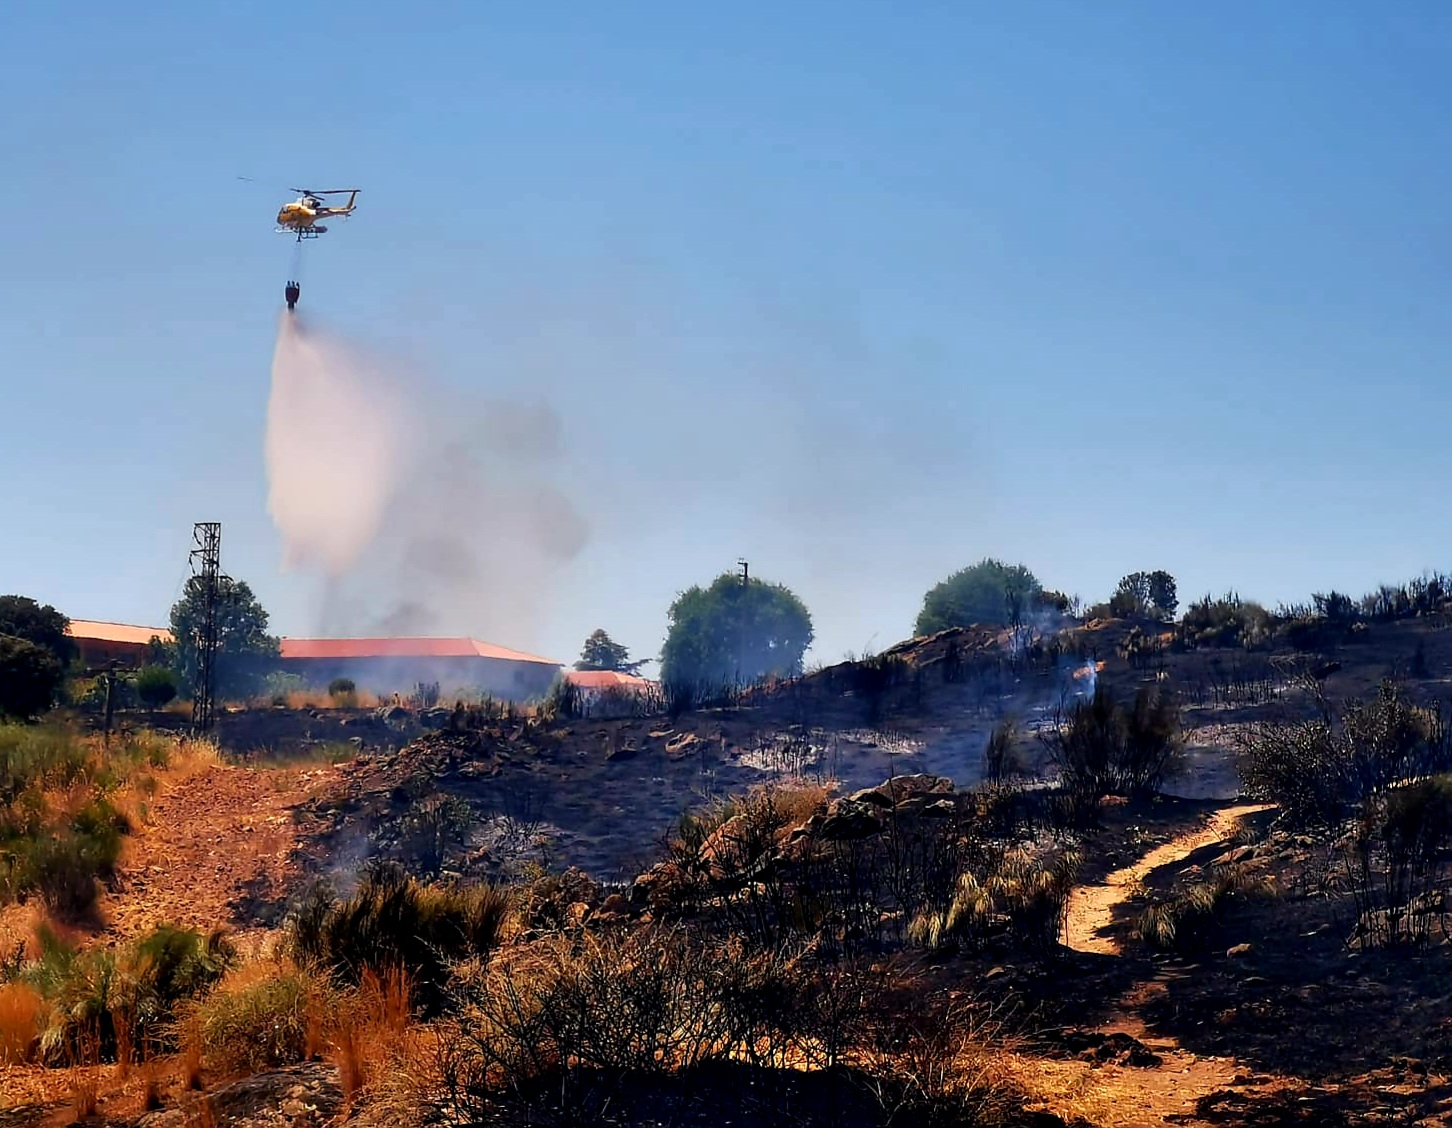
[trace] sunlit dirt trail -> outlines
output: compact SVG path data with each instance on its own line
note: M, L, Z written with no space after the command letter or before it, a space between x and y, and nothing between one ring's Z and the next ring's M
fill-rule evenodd
M1067 914L1065 944L1073 950L1094 954L1119 955L1118 942L1109 933L1115 909L1129 897L1136 885L1157 868L1177 861L1204 847L1226 839L1233 833L1237 820L1268 808L1263 804L1244 804L1216 810L1205 823L1155 848L1130 865L1110 873L1102 883L1076 887L1071 893Z
M1104 1128L1145 1128L1167 1124L1195 1125L1205 1123L1194 1116L1199 1099L1230 1087L1237 1075L1247 1072L1241 1064L1230 1058L1199 1056L1184 1049L1173 1039L1152 1034L1139 1015L1140 1006L1165 985L1156 981L1140 983L1116 1003L1117 1016L1098 1028L1106 1033L1122 1032L1135 1038L1163 1059L1157 1068L1105 1066L1088 1079L1086 1099L1096 1106L1096 1122ZM1229 839L1239 819L1265 809L1266 805L1244 804L1219 809L1200 825L1147 852L1130 865L1110 873L1103 882L1073 889L1067 914L1065 943L1071 948L1088 954L1121 956L1118 942L1110 934L1116 909L1131 896L1136 886L1157 868L1180 860L1202 848Z

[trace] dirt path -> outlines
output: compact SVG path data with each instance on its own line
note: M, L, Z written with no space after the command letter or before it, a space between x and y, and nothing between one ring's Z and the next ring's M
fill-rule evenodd
M225 765L213 762L161 776L161 787L147 805L146 820L126 842L121 860L119 890L104 897L100 910L109 936L131 937L164 922L206 931L224 925L245 934L252 930L245 911L249 904L283 896L298 876L296 861L290 857L298 837L292 809L337 778L333 767L275 768Z
M1066 945L1072 949L1093 954L1120 955L1118 943L1109 933L1116 908L1130 897L1138 883L1157 868L1177 861L1206 846L1229 839L1239 819L1266 809L1264 804L1244 804L1218 809L1201 825L1180 835L1150 851L1130 865L1110 873L1102 883L1076 887L1071 893L1066 922Z
M1196 1055L1182 1048L1174 1039L1151 1034L1140 1017L1140 1007L1165 986L1153 980L1141 983L1116 1002L1116 1015L1098 1029L1105 1033L1124 1033L1138 1040L1162 1059L1158 1067L1142 1068L1107 1065L1080 1078L1079 1106L1093 1108L1095 1123L1105 1128L1147 1128L1168 1124L1194 1125L1204 1123L1195 1117L1197 1103L1206 1095L1230 1088L1239 1074L1249 1072L1233 1059ZM1110 932L1116 908L1129 898L1139 883L1158 867L1175 862L1204 847L1229 839L1239 819L1266 808L1261 805L1234 805L1215 811L1206 821L1151 850L1131 864L1109 874L1102 883L1077 887L1071 895L1066 926L1066 944L1076 950L1090 954L1117 956L1122 954Z

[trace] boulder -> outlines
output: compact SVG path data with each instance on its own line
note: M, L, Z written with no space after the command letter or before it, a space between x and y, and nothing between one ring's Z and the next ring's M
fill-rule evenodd
M850 798L833 801L820 827L819 834L824 839L839 841L863 839L881 832L883 824L878 808L863 802L855 802Z
M231 1128L317 1128L332 1123L341 1110L343 1099L337 1066L326 1063L307 1063L247 1077L212 1093L188 1099L184 1107L145 1115L136 1124L136 1128L179 1128L198 1123L226 1124Z

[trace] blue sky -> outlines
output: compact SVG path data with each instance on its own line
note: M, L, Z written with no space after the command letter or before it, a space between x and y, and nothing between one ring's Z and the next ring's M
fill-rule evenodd
M1 477L7 484L0 589L36 595L75 616L162 623L185 577L191 521L224 521L224 567L253 584L287 635L316 629L318 582L280 571L281 547L267 515L262 436L276 317L293 247L271 224L292 185L362 185L358 216L308 248L303 306L328 327L407 348L459 394L546 403L559 414L569 453L556 473L592 519L589 544L544 593L530 637L493 639L569 661L598 624L644 655L658 650L673 595L748 556L756 574L791 584L815 611L821 659L904 637L928 585L985 554L1023 560L1049 585L1100 599L1126 570L1167 567L1186 596L1231 588L1274 604L1333 586L1359 590L1452 563L1452 528L1444 518L1452 212L1452 10L1439 3L1127 3L608 5L379 4L334 5L8 4L0 15L0 210Z

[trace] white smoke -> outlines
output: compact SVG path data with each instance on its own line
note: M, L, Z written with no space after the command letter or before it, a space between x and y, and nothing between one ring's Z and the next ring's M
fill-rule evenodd
M587 523L567 496L549 480L552 467L564 455L559 419L549 407L474 401L454 391L445 396L416 366L382 356L303 324L294 313L283 313L274 357L266 443L270 513L284 541L284 567L317 569L327 581L315 629L330 635L470 635L522 649L534 644L559 568L580 553L587 539Z
M387 508L413 454L417 423L399 390L361 354L353 354L338 341L305 329L295 312L282 313L273 362L265 447L269 484L268 510L284 541L284 568L320 567L333 579L346 575L378 533Z

